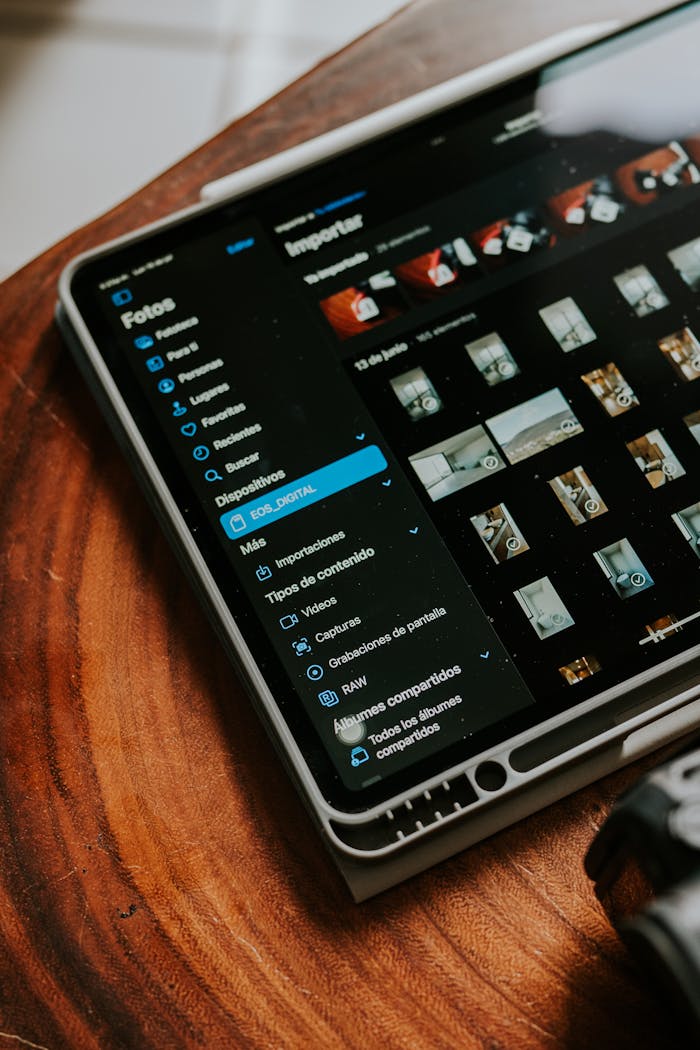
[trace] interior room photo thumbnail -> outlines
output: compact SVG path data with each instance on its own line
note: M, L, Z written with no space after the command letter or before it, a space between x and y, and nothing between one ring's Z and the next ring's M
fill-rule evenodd
M410 462L432 500L437 501L500 470L504 469L505 465L492 440L482 426L477 426L410 456Z
M700 238L696 238L668 252L668 257L674 267L688 286L695 292L700 289Z
M442 403L434 387L422 367L416 367L390 380L390 384L399 401L412 420L417 421L438 412L442 407Z
M543 640L573 625L574 620L549 578L545 576L514 592L516 598L536 634Z
M575 525L580 525L602 514L606 513L608 508L583 467L580 465L550 480L549 484L568 515Z
M689 326L657 340L659 348L680 378L686 381L692 381L700 377L700 344Z
M572 297L566 297L539 310L539 315L543 322L562 350L567 353L572 351L595 340L597 335Z
M623 538L594 553L594 557L616 594L622 599L626 599L654 585L654 581L649 572L627 538Z
M700 501L677 512L672 515L673 519L695 555L700 559Z
M624 298L632 308L637 317L644 317L669 305L669 300L647 267L643 265L639 265L614 276L614 282Z
M520 370L508 348L497 332L493 332L465 345L468 355L485 381L490 386L494 386L519 374Z
M501 563L529 550L529 546L520 530L504 504L499 504L473 517L470 520L487 549L496 563Z
M685 474L685 470L658 429L649 432L634 440L627 443L628 450L634 458L637 465L652 488L657 488Z

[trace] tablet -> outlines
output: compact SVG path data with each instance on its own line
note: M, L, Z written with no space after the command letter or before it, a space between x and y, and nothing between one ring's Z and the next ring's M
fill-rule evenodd
M700 142L700 6L694 2L518 76L507 62L496 87L468 79L420 97L243 176L230 196L189 210L74 260L61 277L59 322L93 391L132 463L284 761L357 899L370 895L679 733L698 719L700 626Z

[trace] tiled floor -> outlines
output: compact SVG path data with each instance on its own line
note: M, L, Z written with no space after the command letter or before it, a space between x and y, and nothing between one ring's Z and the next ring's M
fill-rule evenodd
M62 236L123 198L240 113L245 112L330 53L398 9L405 0L357 0L343 5L332 0L0 0L0 279Z

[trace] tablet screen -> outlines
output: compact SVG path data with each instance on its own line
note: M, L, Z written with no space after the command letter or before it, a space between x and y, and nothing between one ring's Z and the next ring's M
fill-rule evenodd
M700 80L696 59L700 34L692 6L272 186L122 246L80 267L72 285L75 301L312 771L331 803L360 809L600 694L654 673L652 694L666 671L695 656L700 636Z

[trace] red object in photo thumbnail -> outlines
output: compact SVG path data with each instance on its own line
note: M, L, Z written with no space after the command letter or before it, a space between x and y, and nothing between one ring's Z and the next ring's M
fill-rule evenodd
M420 302L429 300L441 295L461 282L458 270L450 261L443 248L438 248L395 267L394 272L401 283L414 300Z
M624 206L614 185L608 176L601 175L564 191L547 201L547 210L558 232L568 237L580 233L594 225L614 223L624 211Z
M345 340L400 316L406 308L393 276L387 272L386 275L376 275L360 285L345 289L321 301L319 305L329 323L340 340Z
M480 259L491 270L529 254L553 247L556 242L556 234L546 225L537 209L528 208L516 213L512 217L501 219L491 223L472 234L470 240L478 250Z
M680 142L672 141L666 145L656 149L618 168L615 174L615 178L625 196L638 205L646 205L656 200L662 195L684 186L700 182L700 171L696 165L693 158Z

